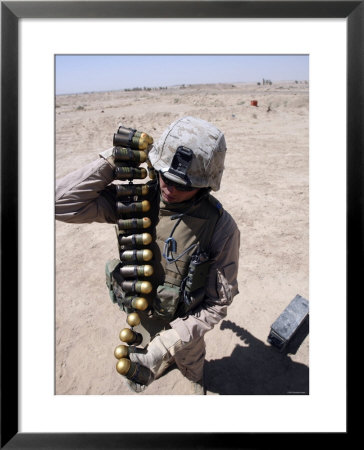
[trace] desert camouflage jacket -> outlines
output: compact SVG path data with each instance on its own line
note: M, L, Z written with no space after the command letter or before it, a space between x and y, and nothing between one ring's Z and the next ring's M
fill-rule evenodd
M190 342L201 337L210 330L226 316L228 306L238 291L237 275L238 269L240 238L239 229L229 213L224 210L222 216L218 221L211 241L210 254L212 261L206 282L206 297L203 303L186 318L178 318L171 322L170 326L176 330L184 342ZM105 159L101 158L67 175L56 182L55 212L57 220L69 223L82 223L103 222L115 224L115 199L108 187L114 179L113 168Z

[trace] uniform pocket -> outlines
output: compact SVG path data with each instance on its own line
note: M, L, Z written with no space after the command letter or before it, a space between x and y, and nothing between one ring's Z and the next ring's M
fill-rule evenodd
M237 276L237 265L233 262L222 268L222 272L229 286L233 297L239 293L238 289Z
M225 275L226 272L235 273L234 268L235 264L230 264L229 266L225 266L221 271L217 269L217 292L219 296L219 303L224 305L224 304L228 305L232 302L233 298L238 292L237 287L237 283L235 278L229 280Z

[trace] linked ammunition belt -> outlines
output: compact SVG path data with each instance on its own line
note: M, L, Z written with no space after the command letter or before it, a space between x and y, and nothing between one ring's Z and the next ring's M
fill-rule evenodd
M152 292L153 288L150 278L153 274L153 252L148 246L152 243L154 234L153 221L150 216L151 205L148 199L149 184L133 184L134 179L144 180L148 174L151 181L157 177L148 157L148 146L153 143L152 137L143 132L120 126L113 138L113 153L115 164L115 180L129 181L129 184L116 184L116 204L117 220L116 227L120 259L116 275L120 280L120 286L124 292L123 306L127 313L127 323L129 327L124 328L120 331L119 338L125 345L120 345L115 348L114 354L118 361L116 366L117 372L130 379L134 378L139 367L129 360L129 345L139 346L142 342L142 335L133 330L141 321L138 311L144 311L148 309L150 301L147 296ZM147 169L139 167L142 163L147 163Z

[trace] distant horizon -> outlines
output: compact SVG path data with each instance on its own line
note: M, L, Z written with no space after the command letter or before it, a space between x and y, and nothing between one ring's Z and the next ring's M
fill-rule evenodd
M136 86L132 88L107 89L103 90L98 90L78 92L66 92L58 94L54 94L57 96L70 95L77 95L98 93L119 92L129 92L136 91L134 92L153 90L159 90L177 88L183 86L187 88L202 85L218 85L251 84L258 85L262 81L232 81L230 82L215 82L205 83L201 82L197 83L188 83L176 84L165 86ZM276 85L278 83L295 83L296 81L300 84L308 84L310 80L294 80L289 79L285 80L278 80L272 81L272 85Z
M265 79L275 82L294 81L304 82L309 80L309 55L55 55L55 95L67 95L98 92L109 92L130 90L140 88L155 89L161 87L186 86L202 84L258 83Z

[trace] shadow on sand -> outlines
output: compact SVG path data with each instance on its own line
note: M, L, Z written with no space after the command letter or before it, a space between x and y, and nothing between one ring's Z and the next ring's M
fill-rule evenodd
M297 331L294 337L282 352L256 338L246 330L233 322L224 320L221 324L221 330L231 329L245 343L241 346L237 345L230 356L217 360L205 361L205 384L208 391L223 395L295 395L309 394L309 369L306 365L292 361L288 354L295 354L301 344L308 333L309 323L308 317Z

